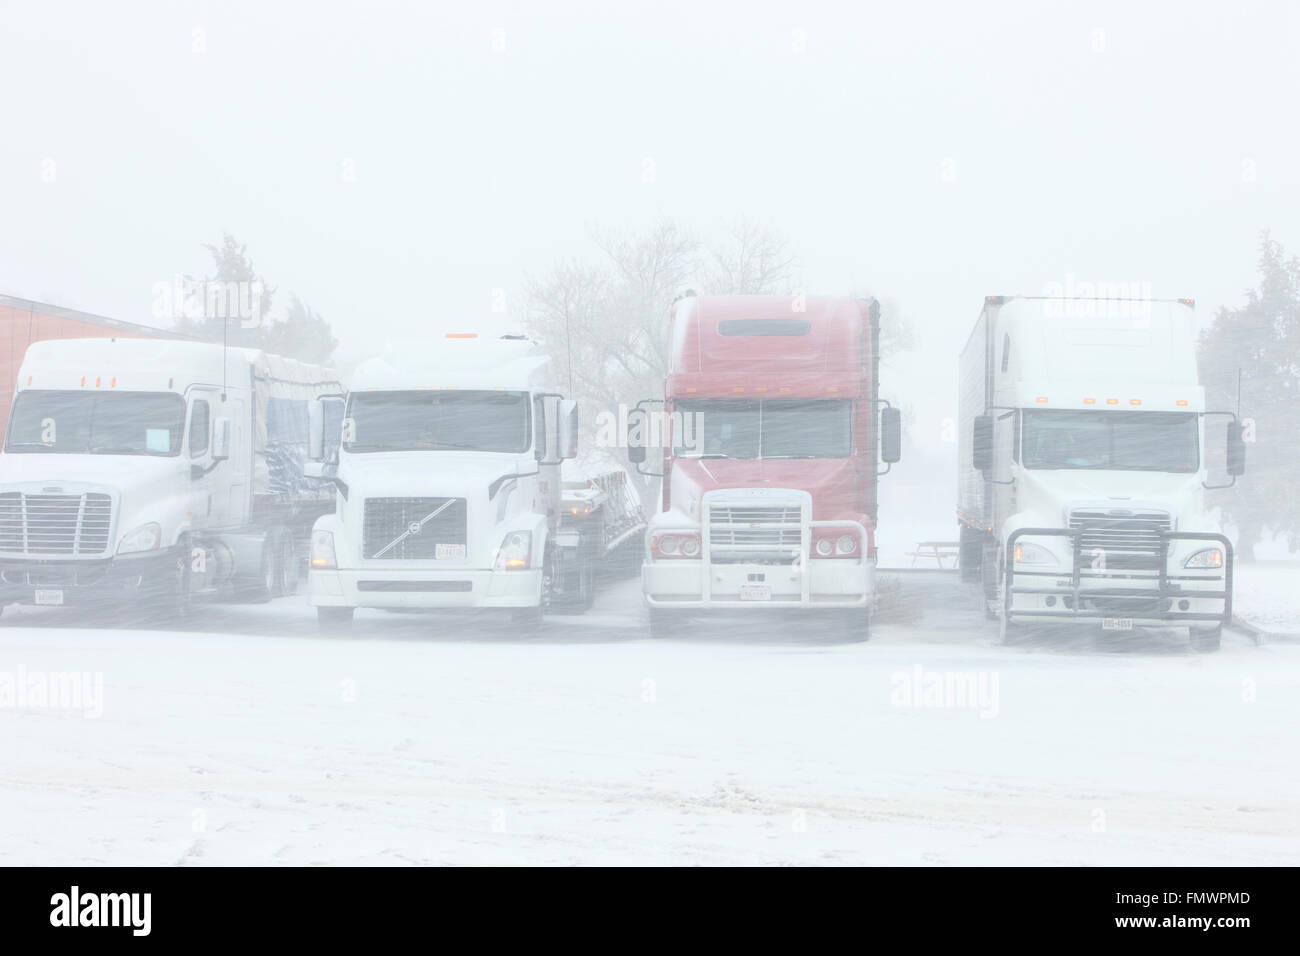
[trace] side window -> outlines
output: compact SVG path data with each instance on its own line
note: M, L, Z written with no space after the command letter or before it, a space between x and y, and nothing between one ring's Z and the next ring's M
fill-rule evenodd
M210 428L210 416L208 401L199 399L194 401L192 407L189 434L190 453L192 458L201 456L207 452L209 446Z
M1004 334L1002 359L1001 362L1001 372L1006 373L1008 370L1010 343L1009 334Z

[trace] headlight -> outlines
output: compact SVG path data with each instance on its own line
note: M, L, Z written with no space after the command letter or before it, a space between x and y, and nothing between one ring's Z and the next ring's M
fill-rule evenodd
M836 541L836 550L838 554L845 555L853 554L857 550L858 544L858 538L853 535L846 534L838 537Z
M1223 552L1220 548L1203 549L1195 553L1184 562L1184 568L1214 569L1223 567Z
M817 540L814 547L817 554L823 557L828 557L833 553L834 545L831 539L823 537Z
M337 566L333 535L331 531L319 530L312 533L310 549L310 566L315 569L335 569Z
M118 554L138 553L157 549L161 542L161 529L159 523L148 523L134 529L123 536L117 550Z
M1025 542L1015 544L1014 554L1015 564L1034 565L1047 565L1056 566L1058 562L1055 556L1046 548L1036 544Z
M494 570L521 570L530 568L531 556L531 531L518 531L507 534L498 550L494 564Z
M701 540L697 533L689 531L675 531L667 533L651 535L650 544L652 557L659 558L695 558L699 556L701 549Z

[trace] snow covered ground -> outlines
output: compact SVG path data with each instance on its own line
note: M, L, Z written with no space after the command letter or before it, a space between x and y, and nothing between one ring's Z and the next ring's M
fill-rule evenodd
M270 605L207 608L200 633L86 628L62 615L9 608L0 630L0 674L52 692L58 673L89 672L91 697L65 707L0 706L0 862L7 864L567 864L1300 864L1300 770L1295 759L1300 710L1300 647L1226 634L1220 654L1193 655L1178 632L1052 633L1011 649L997 646L972 594L940 573L891 576L885 608L871 643L835 644L804 628L711 625L692 638L652 642L645 634L636 581L614 583L585 618L554 617L543 634L523 638L506 627L442 616L361 614L352 639L322 639L300 597Z
M1296 636L1300 634L1300 561L1260 561L1252 564L1238 564L1234 569L1234 612L1252 625L1266 632Z

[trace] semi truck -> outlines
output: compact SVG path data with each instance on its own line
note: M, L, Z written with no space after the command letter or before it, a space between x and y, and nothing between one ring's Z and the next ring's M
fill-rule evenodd
M965 580L982 585L987 613L998 620L1001 640L1012 641L1035 622L1081 621L1124 632L1136 626L1187 626L1195 649L1215 651L1232 612L1233 548L1206 508L1205 488L1229 486L1244 470L1244 445L1236 412L1207 409L1196 360L1196 329L1193 300L1099 299L989 295L960 356L958 429L960 565ZM1211 458L1227 482L1211 482ZM1224 424L1225 446L1210 443Z
M193 597L269 600L295 589L314 520L333 505L330 484L306 478L308 404L319 395L342 391L335 372L255 350L186 341L103 338L42 341L31 344L20 368L0 465L0 602L162 611L169 617L184 616Z
M880 311L877 301L835 297L727 296L685 295L674 304L669 329L669 364L662 401L644 401L629 419L629 455L644 471L648 447L661 446L662 508L650 520L645 538L642 589L653 636L687 635L690 618L711 612L819 612L821 626L867 640L874 605L878 477L900 458L901 427L898 409L879 397Z
M471 609L508 612L521 626L537 627L548 609L580 613L591 606L600 567L638 539L644 523L626 485L626 472L563 476L562 466L573 468L578 442L578 406L556 390L551 359L538 343L520 335L488 338L472 333L449 333L437 346L396 347L356 368L349 393L341 400L323 399L312 406L312 473L330 479L336 487L336 508L318 520L313 531L308 594L324 633L348 632L357 608L400 610ZM325 437L340 434L336 452L327 450Z

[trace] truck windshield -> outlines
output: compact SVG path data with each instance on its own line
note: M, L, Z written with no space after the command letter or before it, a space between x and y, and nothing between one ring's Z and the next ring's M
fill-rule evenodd
M26 390L17 395L6 437L5 453L40 453L177 456L181 448L185 415L185 401L176 393Z
M527 392L484 390L415 390L354 393L350 398L344 426L344 449L351 453L398 451L460 450L519 453L530 447L530 402Z
M1198 427L1196 413L1132 411L1082 411L1027 409L1023 412L1022 453L1024 467L1034 469L1100 469L1193 473L1199 466Z
M852 402L847 400L754 400L724 399L675 403L675 417L680 423L674 441L676 456L684 458L839 458L848 456L852 449Z

